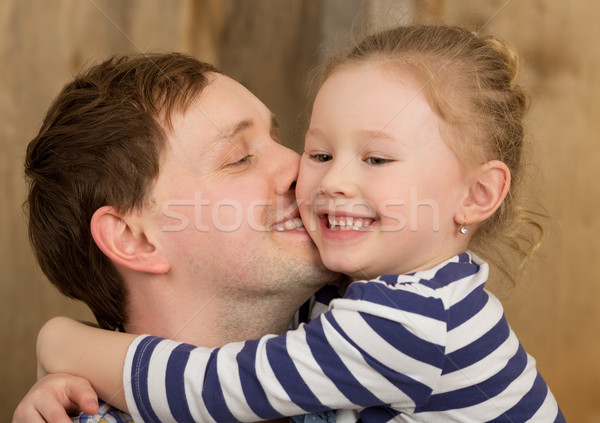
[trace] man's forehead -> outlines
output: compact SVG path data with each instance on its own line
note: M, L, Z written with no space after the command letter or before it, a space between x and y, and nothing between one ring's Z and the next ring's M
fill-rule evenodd
M219 141L223 139L231 139L246 130L255 128L263 124L262 122L258 122L253 118L245 118L240 120L234 121L221 127L215 127L218 134L213 141ZM268 112L268 117L265 117L268 126L267 129L270 130L279 128L279 124L275 116L272 112Z
M212 77L210 83L184 113L175 119L174 130L171 134L170 141L178 144L179 148L183 148L190 152L195 151L200 154L213 150L223 144L231 143L238 135L247 131L260 130L271 132L279 127L276 117L264 104L242 85L230 78L223 75L217 74Z

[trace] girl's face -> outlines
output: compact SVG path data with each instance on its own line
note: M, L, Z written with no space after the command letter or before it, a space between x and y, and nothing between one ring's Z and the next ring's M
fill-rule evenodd
M345 67L336 71L325 81L316 98L302 156L297 191L301 215L306 228L318 247L323 261L330 269L348 274L355 279L372 278L385 273L401 274L429 268L462 251L466 245L464 235L459 234L457 222L462 222L461 205L468 196L468 175L455 155L441 137L438 117L431 109L416 80L408 73L401 73L385 68L383 64L367 63Z

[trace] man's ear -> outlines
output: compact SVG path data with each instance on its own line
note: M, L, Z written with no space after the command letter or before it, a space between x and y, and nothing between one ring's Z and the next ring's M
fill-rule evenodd
M111 206L103 206L93 214L90 225L92 237L102 252L109 258L116 263L132 270L157 274L167 273L170 269L170 264L168 260L156 246L148 239L141 226L130 216L124 216Z
M469 189L468 195L463 204L462 210L455 215L455 220L458 225L469 224L478 223L483 221L492 215L500 206L504 200L510 187L511 181L511 174L506 164L498 160L494 160L485 163L478 168L472 183Z

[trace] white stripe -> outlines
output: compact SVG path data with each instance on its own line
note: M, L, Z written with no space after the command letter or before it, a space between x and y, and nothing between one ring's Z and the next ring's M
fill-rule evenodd
M359 384L367 390L375 397L384 403L395 402L412 411L415 405L413 401L403 392L391 383L378 372L371 368L369 364L365 362L359 351L342 337L331 325L325 318L321 319L326 338L333 349L337 352L340 359L348 369L352 369L352 374L357 380Z
M549 389L548 389L546 397L544 401L536 413L532 417L529 421L532 422L552 422L556 419L559 410L558 405L553 395Z
M487 271L485 275L480 272L478 273L452 282L445 286L435 290L436 294L442 299L446 308L447 309L463 300L474 291L481 288L479 287L487 282Z
M134 364L133 360L138 346L141 341L147 337L147 335L140 335L129 346L126 356L123 372L123 384L126 403L129 410L129 413L135 422L142 422L142 419L134 399L133 394L132 379L131 381L132 369Z
M148 389L149 401L153 407L157 404L164 404L160 411L161 418L161 422L175 422L175 418L170 413L166 391L165 376L168 359L174 348L181 344L171 340L162 340L155 348L150 359L152 364L148 369ZM167 416L167 409L169 412Z
M302 327L294 333L289 333L287 337L287 345L288 353L292 356L297 369L301 377L308 387L313 387L317 389L315 395L321 403L331 408L340 408L353 405L327 376L323 373L319 364L315 359L307 343L304 328Z
M441 369L407 355L390 344L370 327L361 316L354 312L340 311L334 311L333 314L338 324L347 335L365 352L386 366L400 373L408 376L432 388L436 383L441 373ZM435 338L434 342L439 345L446 334L442 327L438 324L438 334L427 331L427 336L431 338ZM413 315L412 318L418 320L421 316ZM418 327L420 322L410 322ZM432 342L428 338L426 342ZM390 338L394 335L390 333Z
M441 412L431 413L419 413L419 417L425 422L432 421L444 421L441 419L446 418L445 421L478 422L491 420L497 418L510 409L520 401L525 393L531 389L537 375L534 360L529 360L523 372L503 391L497 395L481 403L468 407Z
M429 342L440 344L445 344L446 322L434 319L420 314L407 311L392 307L385 306L362 300L353 300L344 299L335 301L331 310L334 314L343 311L351 311L347 314L355 314L358 312L384 318L401 324L409 331L416 336ZM439 337L431 334L445 334Z
M244 346L242 342L228 344L219 351L217 362L217 369L221 386L227 407L236 419L242 421L257 421L261 420L259 416L254 413L246 401L239 374L239 368L237 364L236 356Z
M479 361L471 365L450 373L442 375L439 384L435 389L434 394L450 392L465 387L471 386L484 381L496 374L506 366L508 360L515 355L519 347L519 341L512 331L511 334L506 341L490 354L484 357Z
M522 373L509 384L505 390L498 394L498 396L491 399L491 401L500 411L505 412L515 406L532 388L538 373L536 369L535 361L531 356L527 355L527 363ZM491 413L489 419L496 418ZM499 412L498 416L502 414Z
M286 392L277 379L268 361L265 344L268 339L274 337L274 335L261 337L257 347L256 358L256 374L272 406L282 415L290 416L300 414L305 414L307 411L294 404L291 400Z
M209 349L203 348L195 348L190 352L190 356L184 371L186 401L189 408L190 413L193 417L194 421L211 422L215 421L208 412L202 397L202 389L204 386L204 382L206 370L206 365L210 357ZM183 397L180 401L184 403Z
M458 350L478 340L492 329L503 317L503 309L501 304L497 298L489 293L489 300L483 308L478 313L462 324L447 333L448 340L446 346L446 353L449 354Z

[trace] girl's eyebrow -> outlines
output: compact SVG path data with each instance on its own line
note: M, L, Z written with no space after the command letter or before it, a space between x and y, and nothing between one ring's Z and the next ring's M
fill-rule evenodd
M306 136L310 136L323 137L324 135L324 131L321 131L323 130L316 128L312 127L308 129L305 135Z
M405 142L389 133L385 131L381 130L374 130L367 129L363 130L359 130L354 132L359 135L360 139L365 139L367 144L373 140L377 139L379 142L379 140L397 143L399 143L405 146ZM307 136L324 137L326 132L318 128L308 128L306 135Z
M374 139L393 142L397 143L399 142L403 144L402 140L397 137L382 130L360 130L356 132L360 135L360 137L369 141L374 140Z

